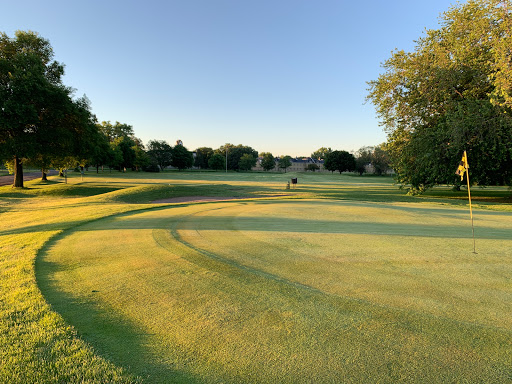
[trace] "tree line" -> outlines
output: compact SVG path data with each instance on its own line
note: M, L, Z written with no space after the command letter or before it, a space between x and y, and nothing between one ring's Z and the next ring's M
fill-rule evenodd
M390 166L394 171L397 181L415 193L439 184L451 184L459 189L461 181L454 173L454 167L460 160L463 151L467 151L473 183L481 185L512 185L512 32L511 0L470 0L463 4L457 3L441 16L439 29L428 30L417 41L413 52L395 51L383 65L384 73L369 83L367 100L373 103L387 135L387 142L383 145L359 150L354 156L346 152L321 148L322 153L311 154L315 158L323 158L325 169L342 172L346 170L362 172L370 162L376 173L385 173ZM44 171L50 168L65 169L77 165L107 165L121 170L127 168L157 170L173 164L180 169L194 165L203 169L247 170L254 166L258 153L249 146L227 144L215 150L206 147L196 148L196 158L181 144L171 147L163 141L151 140L146 147L134 136L132 127L119 123L97 122L86 97L74 98L72 89L62 83L63 65L54 60L51 44L36 33L17 31L13 38L0 33L0 159L7 162L14 173L14 186L23 187L23 163L36 166ZM263 169L274 169L276 161L270 153L261 153ZM280 156L277 167L287 170L289 156Z
M75 98L71 88L63 84L64 66L55 60L53 50L49 42L34 32L17 31L12 39L4 33L0 33L0 158L14 175L13 187L23 187L23 166L39 168L45 181L49 168L57 169L62 174L65 170L80 167L95 167L97 172L105 166L122 171L128 169L151 171L160 171L169 166L182 170L194 166L201 169L244 171L253 169L260 154L262 168L267 171L276 168L285 170L291 166L292 159L289 155L276 158L269 152L259 153L250 146L226 144L216 149L201 147L195 150L195 156L179 140L174 147L163 140L151 140L145 145L136 137L132 126L125 123L105 121L99 123L91 111L87 97ZM325 169L340 172L357 170L357 159L347 152L321 148L322 153L313 153L312 157L324 160ZM365 152L361 152L357 158L372 162ZM310 164L310 170L315 170L316 164Z
M149 169L153 166L161 166L167 162L180 170L192 166L193 156L180 142L172 148L170 159L161 158L163 142L150 141L147 151L141 140L135 137L132 126L126 124L105 122L99 123L91 112L89 100L85 97L75 99L72 88L63 84L64 66L55 60L53 50L48 40L33 32L16 31L12 38L4 33L0 33L0 158L14 175L13 187L23 187L23 165L36 167L42 170L42 180L46 179L46 173L51 168L62 170L78 167L94 166L98 169L104 165L121 170L128 168L139 169Z

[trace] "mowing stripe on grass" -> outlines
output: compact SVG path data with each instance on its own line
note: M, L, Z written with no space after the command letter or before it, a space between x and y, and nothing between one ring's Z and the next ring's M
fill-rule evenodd
M428 310L430 292L413 292L433 286L422 282L432 278L457 293L459 282L427 262L446 259L459 270L468 270L460 246L455 246L455 255L437 255L425 249L434 242L440 242L443 253L452 247L442 230L437 237L416 236L414 240L423 251L411 256L411 243L403 243L404 237L374 236L361 247L361 235L350 230L351 215L356 222L367 222L364 215L370 215L384 227L391 219L386 209L373 204L362 204L358 208L336 202L290 202L219 203L164 209L117 217L83 226L53 246L43 259L53 262L45 272L51 282L47 289L49 300L59 301L58 308L93 345L101 345L103 337L88 338L92 330L120 343L113 353L108 346L113 360L126 365L131 361L136 373L141 369L126 351L143 351L145 358L161 367L153 378L162 382L177 380L176 371L193 381L258 382L409 381L434 382L484 378L488 382L501 382L510 378L512 337L508 328L493 320L488 324L471 321L470 309L478 309L480 304L476 302L446 316L434 308ZM121 324L130 322L143 338L116 339L122 332L135 333L129 329L97 331L103 318L111 313ZM367 293L339 283L350 280L347 270L366 282ZM93 306L100 322L88 318L89 324L83 322L84 301ZM74 265L78 262L81 267L63 273L51 266ZM404 227L418 218L416 214L402 217ZM452 306L450 296L439 295L436 300ZM329 210L314 220L307 221L320 208ZM456 218L445 217L442 227L445 231ZM297 256L291 246L300 242L302 251ZM336 222L332 215L345 214L342 221ZM495 257L486 255L483 259L494 263ZM497 245L505 240L488 239ZM319 226L315 231L310 227L313 221ZM492 289L507 289L496 285Z

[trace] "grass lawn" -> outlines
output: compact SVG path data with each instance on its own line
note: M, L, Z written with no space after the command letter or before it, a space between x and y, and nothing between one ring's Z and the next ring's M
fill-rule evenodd
M83 182L75 175L66 186L55 176L47 183L32 181L24 191L0 186L0 275L0 382L14 383L69 382L147 382L151 383L254 382L512 382L512 203L508 188L473 189L477 255L472 253L473 243L465 191L455 193L440 187L420 197L410 197L392 185L392 179L349 175L174 172L159 174L88 174ZM183 196L235 197L240 200L191 203L152 204L152 200ZM283 188L290 177L299 177L299 187L293 191Z

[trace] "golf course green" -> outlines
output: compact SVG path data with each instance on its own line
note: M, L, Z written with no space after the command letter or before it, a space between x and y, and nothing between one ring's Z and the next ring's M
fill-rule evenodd
M92 175L64 186L57 178L47 184L36 182L23 192L2 188L4 218L1 244L3 248L2 273L10 288L2 288L2 313L8 324L1 338L17 348L2 347L2 354L10 359L0 370L0 379L24 364L28 372L17 372L16 378L53 378L58 382L81 377L83 382L214 383L297 383L370 382L395 383L474 382L501 383L512 382L512 210L506 187L476 191L474 216L477 253L473 253L471 223L464 191L457 193L443 187L417 198L397 189L389 178L307 174L235 174L179 172L159 175ZM288 177L299 177L299 187L293 191L283 188ZM41 335L34 342L22 327ZM25 307L14 311L6 303ZM35 350L29 359L23 355Z

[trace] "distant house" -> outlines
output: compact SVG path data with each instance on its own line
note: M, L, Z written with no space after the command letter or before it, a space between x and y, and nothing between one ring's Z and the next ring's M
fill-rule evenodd
M286 169L286 172L303 172L307 171L308 164L316 164L319 168L317 172L325 171L323 166L324 160L315 159L308 157L300 158L296 157L291 159L291 166ZM262 159L260 156L257 160L256 166L251 169L257 171L264 171L261 165ZM277 157L275 159L275 167L270 171L277 172L284 172L282 168L278 168L278 163L281 158Z

